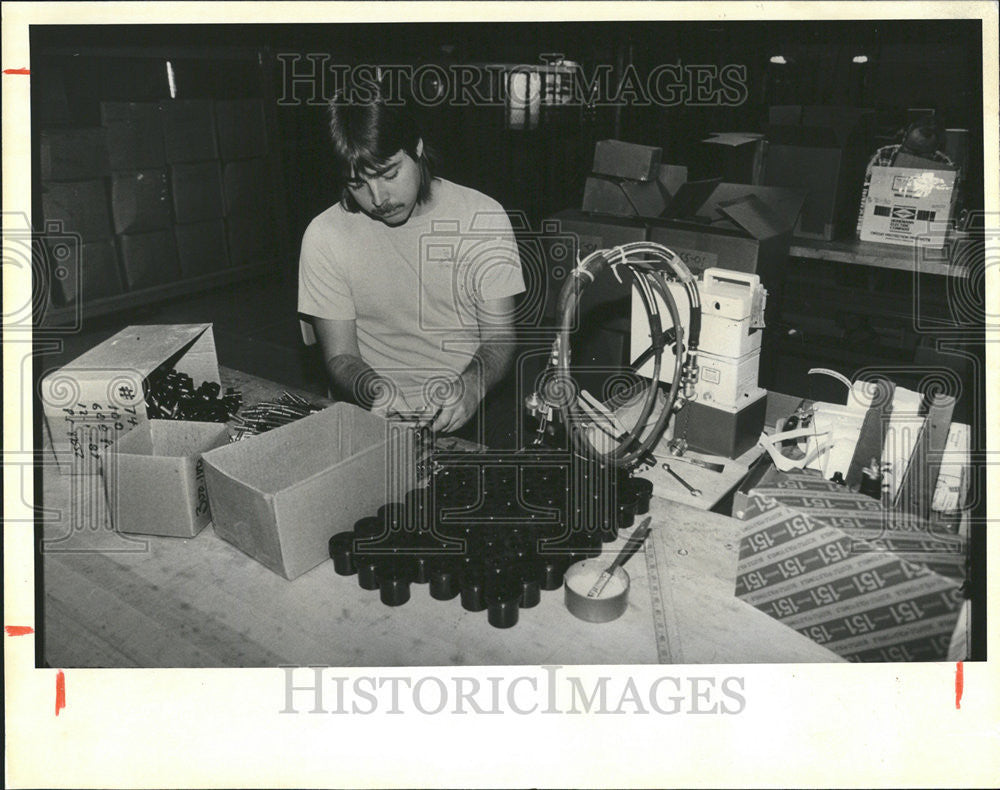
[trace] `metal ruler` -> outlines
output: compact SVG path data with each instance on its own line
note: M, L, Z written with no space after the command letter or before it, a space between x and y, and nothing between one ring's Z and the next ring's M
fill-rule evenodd
M656 646L659 664L683 663L679 635L672 624L673 619L668 617L668 613L673 611L674 606L669 586L664 587L664 582L669 581L660 574L659 556L655 537L656 527L647 543L645 548L646 568L652 608Z

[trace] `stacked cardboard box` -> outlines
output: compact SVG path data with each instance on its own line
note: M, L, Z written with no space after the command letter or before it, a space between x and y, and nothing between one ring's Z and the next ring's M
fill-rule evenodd
M769 110L768 144L764 169L763 184L803 189L808 194L794 233L798 236L828 240L852 235L865 167L873 112L859 108L826 106L774 106Z
M42 204L50 264L49 292L54 305L62 307L115 296L126 290L152 289L241 265L265 262L272 253L270 202L266 196L268 142L263 103L256 99L214 102L207 100L154 100L145 101L100 101L100 127L44 129L39 138ZM129 95L125 85L112 95ZM56 259L55 252L70 254Z
M272 253L272 218L265 185L269 183L267 161L260 153L266 149L266 132L261 108L253 102L218 102L216 107L220 125L220 136L223 128L235 128L235 120L242 119L248 126L245 139L234 131L227 135L223 144L224 158L223 180L226 235L233 266L246 266L266 260Z
M569 238L570 263L598 249L605 249L629 242L648 240L658 242L678 254L695 274L716 267L758 274L771 295L780 292L791 235L805 200L805 191L744 184L721 183L717 180L687 182L687 168L662 164L659 149L615 141L601 141L596 145L592 176L587 180L582 211L568 210L553 214L550 249L561 249ZM585 289L578 314L582 331L575 337L574 358L594 369L590 384L600 389L604 380L627 363L628 335L630 328L630 281L620 281L607 270ZM554 321L558 296L570 266L565 256L548 262L546 286L546 315ZM769 372L769 357L766 353L762 369L765 379ZM778 300L769 299L769 313L774 311ZM746 138L757 145L759 137Z
M50 293L55 306L78 305L83 298L98 298L122 293L122 281L113 242L113 231L108 197L107 178L110 172L107 137L103 128L42 130L39 146L42 181L43 240L48 257Z

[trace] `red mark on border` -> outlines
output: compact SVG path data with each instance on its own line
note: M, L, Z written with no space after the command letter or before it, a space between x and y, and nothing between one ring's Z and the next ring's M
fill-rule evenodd
M66 704L65 699L65 676L63 670L58 670L56 678L55 714L57 717L61 709L65 708Z
M8 636L20 636L34 633L33 628L26 626L5 626L5 631Z
M963 662L959 661L956 666L955 683L955 705L956 709L960 709L964 688L964 679Z
M20 68L16 69L4 69L3 72L4 74L17 75L30 75L30 70L26 68Z

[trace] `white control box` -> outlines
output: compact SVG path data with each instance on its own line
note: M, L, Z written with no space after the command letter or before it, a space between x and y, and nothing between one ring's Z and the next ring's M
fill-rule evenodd
M742 357L760 348L766 292L761 285L759 275L716 268L705 269L699 290L702 307L702 319L698 351L724 357Z
M740 357L734 358L699 352L697 357L698 377L695 386L695 400L705 405L725 409L737 409L753 401L762 390L757 386L760 351L758 349Z
M766 290L760 285L759 275L716 268L705 269L698 285L702 316L698 351L699 365L703 356L708 355L721 367L723 359L728 359L737 366L733 376L718 370L720 386L708 389L736 407L747 388L736 383L744 380L749 370L748 356L754 353L753 370L753 385L757 379L757 362L761 343ZM637 290L633 285L630 349L630 361L634 364L640 356L649 349L651 342L648 315ZM686 340L690 325L690 309L685 288L672 280L667 286L677 306ZM674 354L668 345L663 351L660 380L672 381L674 368ZM659 295L654 294L659 311L663 332L673 327L670 313ZM639 375L651 377L654 371L651 358L637 369Z

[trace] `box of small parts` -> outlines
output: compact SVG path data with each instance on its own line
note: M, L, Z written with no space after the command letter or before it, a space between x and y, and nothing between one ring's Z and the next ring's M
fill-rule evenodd
M883 508L878 501L825 479L818 472L807 470L780 473L772 469L735 505L735 515L743 520L735 590L736 596L851 661L913 661L946 659L963 601L962 587L967 562L964 540L926 520Z
M356 521L374 512L385 502L399 500L416 483L412 429L406 423L390 422L348 403L336 403L331 407L273 430L212 450L203 456L215 533L278 574L292 580L329 558L329 539L334 533L350 530Z
M202 454L229 442L229 430L220 423L153 419L143 422L103 451L102 469L112 521L115 529L121 532L180 537L195 537L211 520Z
M145 325L129 326L61 368L46 373L40 383L40 399L52 448L61 472L90 474L99 471L101 452L134 427L148 419L146 395L158 375L171 368L188 375L195 382L221 382L211 323L186 325Z

